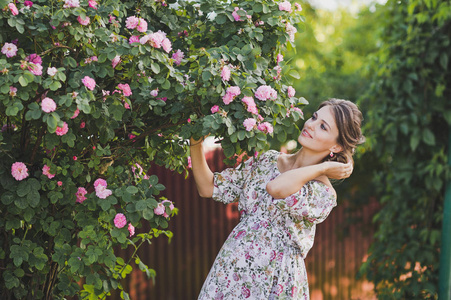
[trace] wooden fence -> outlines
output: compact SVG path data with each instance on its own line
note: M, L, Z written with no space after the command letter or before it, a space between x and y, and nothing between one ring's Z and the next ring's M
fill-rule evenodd
M184 300L197 299L198 294L213 262L223 243L239 220L239 214L235 204L224 205L209 199L199 198L192 174L186 180L183 174L177 174L160 167L152 167L150 173L158 176L166 188L163 195L174 202L180 213L170 221L169 229L175 234L170 244L165 236L160 236L150 245L144 245L139 251L140 258L150 267L156 270L157 274L155 284L136 267L124 285L132 300ZM373 285L364 280L356 280L355 276L359 267L367 252L372 237L371 221L373 213L377 210L377 203L373 200L351 217L360 217L367 224L356 224L348 229L349 234L343 235L345 224L346 201L339 199L339 204L322 224L318 225L314 245L306 259L306 263L309 280L311 300L355 300L359 299L364 300L376 299L373 292ZM205 154L212 171L225 169L222 152L218 149ZM132 249L118 251L123 258L131 255ZM119 294L115 293L108 299L120 299ZM148 231L150 228L141 228L138 232Z

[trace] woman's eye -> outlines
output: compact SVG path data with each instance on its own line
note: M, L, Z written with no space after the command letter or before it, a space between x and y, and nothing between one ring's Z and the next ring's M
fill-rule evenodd
M312 116L312 120L316 120L316 114L313 114Z
M320 128L324 130L326 130L326 128L324 124L321 124Z

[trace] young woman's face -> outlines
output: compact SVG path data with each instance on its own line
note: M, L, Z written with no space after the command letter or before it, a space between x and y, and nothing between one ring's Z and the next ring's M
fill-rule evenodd
M313 114L311 118L306 121L299 137L298 142L304 147L319 152L324 152L326 156L330 151L337 152L341 150L337 143L338 135L338 129L330 106L324 106Z

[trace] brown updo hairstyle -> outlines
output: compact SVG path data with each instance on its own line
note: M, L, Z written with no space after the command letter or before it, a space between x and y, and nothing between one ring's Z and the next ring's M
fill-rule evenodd
M362 114L358 108L357 105L350 101L346 100L332 98L320 103L319 109L326 106L330 106L339 132L337 140L337 143L342 147L343 151L334 154L333 157L327 156L323 161L335 161L344 163L348 163L348 157L353 162L352 157L358 144L362 144L365 140L365 138L362 134L361 125L363 118Z

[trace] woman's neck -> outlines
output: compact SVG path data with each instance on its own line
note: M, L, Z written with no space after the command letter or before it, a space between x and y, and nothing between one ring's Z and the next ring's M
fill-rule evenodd
M310 149L302 148L296 152L291 158L293 163L291 169L297 168L304 167L317 164L323 161L325 155L317 152L314 152L308 150Z

